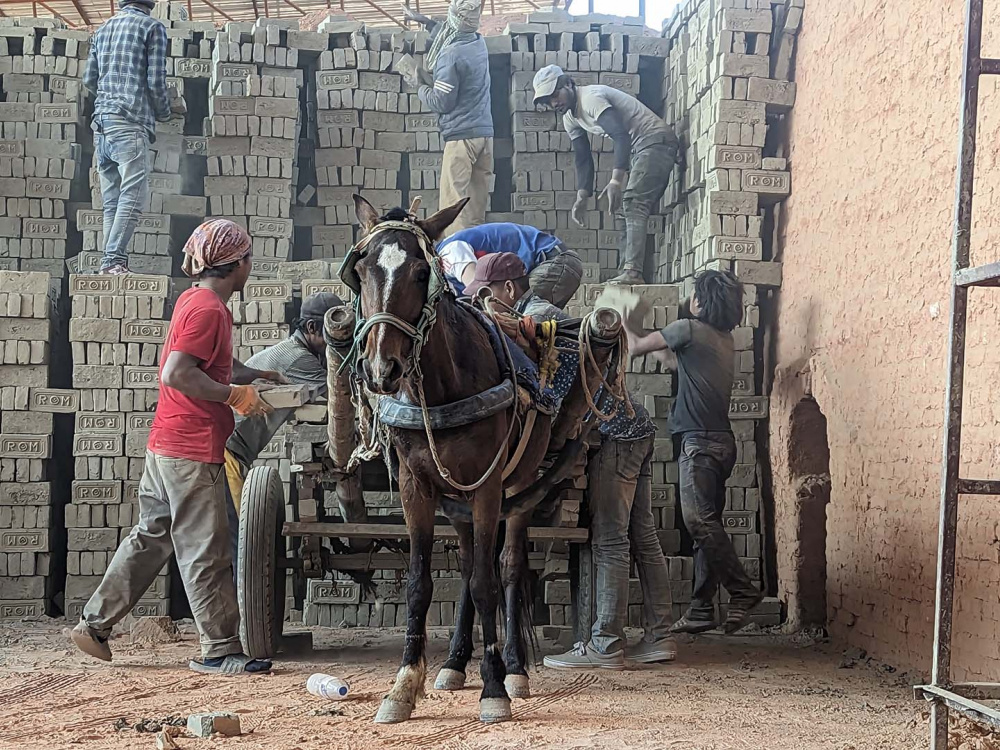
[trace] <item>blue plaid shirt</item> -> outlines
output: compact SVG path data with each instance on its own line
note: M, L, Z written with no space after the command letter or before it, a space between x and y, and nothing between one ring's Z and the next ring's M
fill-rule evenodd
M127 6L105 23L93 37L84 85L96 95L94 116L116 115L145 128L152 137L157 120L164 121L170 118L170 101L166 83L167 34L163 24L136 7Z

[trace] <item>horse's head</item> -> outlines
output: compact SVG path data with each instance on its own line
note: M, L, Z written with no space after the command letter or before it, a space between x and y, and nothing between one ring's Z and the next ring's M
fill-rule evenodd
M354 195L355 209L362 231L362 238L356 247L357 258L353 268L360 298L362 316L370 325L359 364L361 376L372 392L389 395L398 391L402 379L412 367L411 359L416 338L424 333L422 312L427 302L433 275L439 272L430 266L435 260L433 244L454 220L468 202L467 198L439 211L423 221L418 221L406 210L397 208L380 217L372 205L360 195ZM435 283L445 283L441 277Z

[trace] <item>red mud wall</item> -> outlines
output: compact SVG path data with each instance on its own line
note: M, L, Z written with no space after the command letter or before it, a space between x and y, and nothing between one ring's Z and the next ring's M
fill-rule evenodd
M788 467L789 418L797 401L811 391L827 419L832 490L827 515L827 607L832 636L894 665L930 673L950 271L950 244L957 142L963 2L955 0L925 3L906 0L808 0L796 58L798 93L789 137L793 184L782 233L784 275L778 312L776 379L771 408L771 443L775 482L778 565L783 597L796 598L796 504ZM962 498L953 663L956 677L1000 679L1000 498ZM964 459L967 476L1000 478L1000 291L974 290L971 303ZM991 81L983 82L974 264L1000 258L1000 93ZM984 54L1000 55L1000 10L988 0L988 39Z

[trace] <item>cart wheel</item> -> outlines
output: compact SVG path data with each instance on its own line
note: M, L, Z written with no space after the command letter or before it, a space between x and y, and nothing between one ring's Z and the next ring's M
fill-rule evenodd
M270 467L262 466L251 469L245 481L241 499L239 525L239 548L237 564L238 598L240 618L240 635L245 653L253 658L262 659L272 658L277 652L282 635L284 615L285 571L278 567L278 560L285 556L284 538L280 534L284 516L284 494L277 471Z

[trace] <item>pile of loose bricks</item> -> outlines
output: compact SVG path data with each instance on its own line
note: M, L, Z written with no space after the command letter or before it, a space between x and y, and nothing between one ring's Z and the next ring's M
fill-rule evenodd
M0 197L0 266L49 273L3 277L0 291L43 287L48 306L42 319L0 306L0 335L4 356L0 371L0 561L0 598L5 616L63 612L74 618L103 572L118 542L134 523L146 436L157 396L156 363L174 301L190 284L179 271L180 251L192 228L206 216L223 216L246 226L255 242L252 280L234 301L234 353L242 360L285 338L303 296L325 290L350 298L335 269L357 238L352 196L357 191L382 210L422 198L421 215L436 211L443 146L436 120L394 66L405 53L421 61L430 43L426 32L373 27L332 15L314 31L299 30L294 22L265 19L216 27L187 20L183 3L160 3L153 14L168 27L168 78L182 96L187 113L157 127L150 204L129 249L134 275L119 278L87 276L99 266L102 222L100 189L86 117L92 110L79 84L89 44L86 35L33 19L0 19ZM508 98L494 94L495 178L487 219L531 224L557 233L584 261L584 283L567 309L576 316L589 311L618 266L625 225L592 200L580 229L569 220L576 189L571 146L559 118L532 107L531 78L543 65L559 64L581 84L602 83L633 93L673 125L683 152L664 199L650 221L646 268L653 285L633 288L650 306L643 325L656 329L672 322L696 272L705 268L733 268L747 284L745 322L736 332L738 380L732 407L740 457L729 488L725 522L750 573L760 581L762 560L757 446L766 434L767 400L761 393L762 342L758 301L780 282L780 264L769 262L774 210L790 189L786 164L766 130L791 109L795 85L787 81L801 0L690 0L655 35L637 19L540 11L487 40L492 78L510 82ZM333 554L333 578L310 580L304 602L289 592L287 614L312 625L395 626L405 623L405 564L397 553ZM676 382L649 357L629 364L628 385L652 415L658 431L653 463L653 510L672 581L676 615L690 601L693 573L691 546L677 509L677 456L666 425ZM324 404L301 407L259 458L279 471L287 491L286 518L303 521L337 520L335 494L295 468L317 460L326 439ZM538 579L537 623L570 626L569 545L532 545L528 564ZM460 578L455 545L437 542L434 554L435 595L430 624L453 625ZM376 465L364 473L364 497L372 517L401 515L398 496ZM45 463L59 419L74 419L66 486L48 481ZM586 465L581 462L573 488L564 492L561 523L568 527L587 522ZM47 341L50 315L53 335L68 342L66 367L49 369L49 353L29 344L26 362L11 341ZM139 607L143 613L170 613L172 597L167 568ZM598 189L611 175L612 144L594 138ZM374 567L375 591L366 595L346 574ZM769 599L754 618L762 625L779 622L779 602ZM634 581L628 623L640 624L641 591Z

